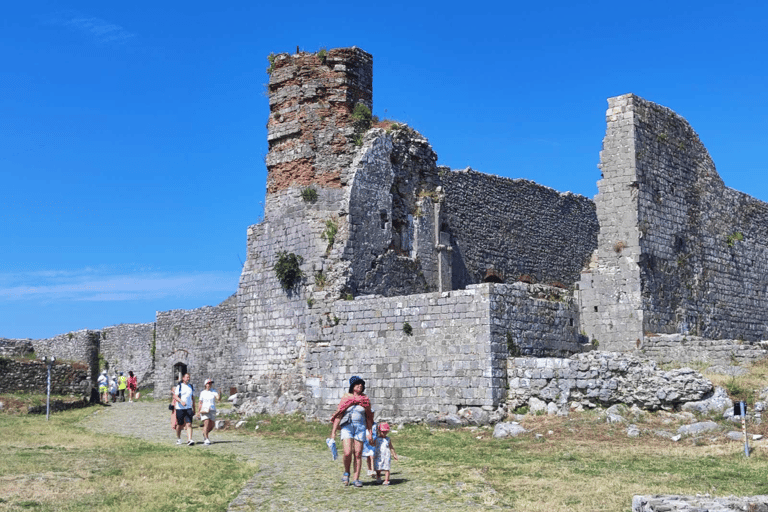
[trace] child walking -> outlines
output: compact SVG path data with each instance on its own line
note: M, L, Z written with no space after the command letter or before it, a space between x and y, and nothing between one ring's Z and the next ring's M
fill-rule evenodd
M372 441L370 444L367 438L364 441L362 456L366 460L368 469L367 473L369 477L376 478L376 472L374 469L374 459L376 439L378 438L378 423L373 423L372 430Z
M378 425L378 437L375 441L374 458L374 467L378 480L381 476L381 472L384 472L384 481L381 485L390 485L390 468L391 456L398 460L392 441L387 437L390 430L389 424L385 422Z

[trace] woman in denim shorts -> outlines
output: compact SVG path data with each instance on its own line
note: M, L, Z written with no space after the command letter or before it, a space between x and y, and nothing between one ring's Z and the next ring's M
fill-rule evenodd
M349 392L343 396L338 408L332 418L333 424L330 439L335 439L336 432L340 427L344 458L344 473L341 481L348 486L350 482L350 469L353 456L355 461L353 482L354 487L362 487L362 483L359 478L362 464L362 450L365 439L372 440L373 413L371 407L369 398L364 394L365 388L365 381L356 375L349 379Z

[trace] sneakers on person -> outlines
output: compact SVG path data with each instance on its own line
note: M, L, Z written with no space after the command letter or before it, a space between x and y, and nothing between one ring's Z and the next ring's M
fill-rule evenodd
M189 440L187 444L189 446L193 446L195 443L195 441L193 440Z
M177 439L176 443L177 445L181 445L182 444L182 440L181 439Z
M202 443L205 445L210 445L211 443L212 442L208 439L204 439L206 440Z

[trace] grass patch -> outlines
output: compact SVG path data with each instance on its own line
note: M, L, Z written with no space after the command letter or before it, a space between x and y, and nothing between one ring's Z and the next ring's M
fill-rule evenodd
M191 450L179 450L174 447L115 436L96 435L75 425L79 420L94 412L93 408L56 413L47 422L44 415L1 415L4 436L0 442L4 462L0 466L0 510L83 511L121 511L128 507L135 510L224 510L255 471L254 467L231 456Z

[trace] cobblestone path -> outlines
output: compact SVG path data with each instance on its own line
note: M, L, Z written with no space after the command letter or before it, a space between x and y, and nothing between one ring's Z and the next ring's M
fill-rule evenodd
M282 439L247 436L232 430L214 430L211 434L212 446L203 446L200 428L195 428L193 436L197 444L192 447L182 445L177 448L181 450L204 450L235 455L256 465L258 469L237 498L230 503L228 511L236 512L257 511L411 511L428 512L432 511L499 510L495 506L483 504L485 496L466 492L465 487L444 485L438 486L424 483L419 468L410 467L406 458L401 456L399 462L393 460L390 487L377 485L367 477L360 478L364 484L363 488L344 487L340 480L342 470L341 453L337 461L333 461L323 439L318 439L316 448ZM141 438L148 441L175 445L175 434L170 427L170 415L164 402L140 401L132 403L119 403L99 409L82 422L82 426L95 432ZM186 433L182 433L182 439L186 439Z

